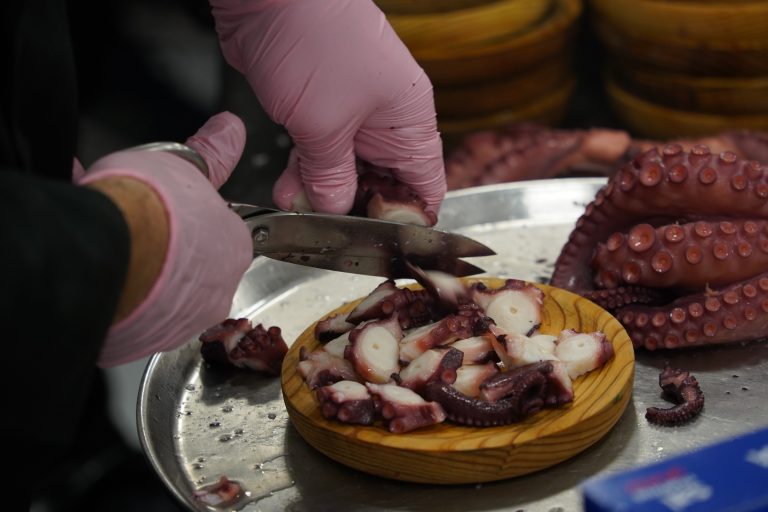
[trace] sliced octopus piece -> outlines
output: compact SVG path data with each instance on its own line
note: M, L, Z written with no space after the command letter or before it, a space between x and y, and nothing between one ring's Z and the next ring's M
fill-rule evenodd
M420 393L426 383L436 380L449 383L453 383L456 379L456 370L462 365L463 353L455 348L430 349L412 361L404 368L400 372L397 379L399 385Z
M351 362L355 370L366 381L380 384L391 381L392 375L400 372L400 341L403 336L396 315L386 319L365 322L350 332L349 343L345 348L344 357Z
M316 396L320 404L321 413L326 419L339 421L344 423L368 425L372 424L375 418L375 407L374 402L365 385L358 382L345 380L316 389Z
M568 329L562 331L556 342L555 355L559 360L563 361L568 369L569 376L573 379L577 377L602 366L613 357L614 351L611 343L602 332L581 333Z
M388 430L394 433L404 433L415 429L440 423L446 419L445 411L438 403L428 401L410 389L392 384L383 384L365 383L369 391L378 402L378 409Z

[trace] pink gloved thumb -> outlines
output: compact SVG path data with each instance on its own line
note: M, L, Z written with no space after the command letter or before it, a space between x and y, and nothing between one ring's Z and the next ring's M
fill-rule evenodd
M187 139L186 144L196 150L208 165L210 181L216 189L220 188L228 179L242 155L244 149L246 138L245 126L240 118L229 112L222 112L210 118L193 136Z

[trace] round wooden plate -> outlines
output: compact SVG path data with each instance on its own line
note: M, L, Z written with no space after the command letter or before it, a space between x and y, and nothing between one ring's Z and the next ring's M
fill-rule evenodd
M541 332L555 334L567 327L583 332L602 331L613 344L615 355L605 366L574 380L574 402L561 407L543 410L520 423L497 427L481 428L464 427L448 422L402 434L391 434L380 425L354 426L324 419L320 413L316 399L297 370L301 346L313 351L320 346L313 334L313 324L293 344L284 360L281 377L284 401L292 424L308 443L327 456L343 464L371 474L404 481L440 484L478 483L511 478L547 468L576 455L603 437L619 419L630 400L634 373L634 354L631 342L621 324L610 314L593 303L572 293L545 285L535 284L545 293ZM470 280L484 282L490 287L500 287L503 279L488 278ZM359 300L332 311L329 315L351 311Z
M663 41L678 39L693 41L707 45L713 43L738 45L743 42L768 42L768 3L764 1L708 3L695 1L683 2L667 2L655 0L592 0L591 4L596 15L619 31L636 35L643 35L644 39Z
M651 102L630 93L610 77L606 79L606 89L609 99L616 113L633 133L645 137L668 139L710 135L733 129L746 129L762 131L768 130L768 114L760 113L753 115L739 115L711 114L675 109Z

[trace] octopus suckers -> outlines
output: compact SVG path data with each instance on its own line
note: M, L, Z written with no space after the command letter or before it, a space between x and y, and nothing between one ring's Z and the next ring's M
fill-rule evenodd
M687 262L694 265L699 263L702 261L703 255L701 248L697 246L690 246L686 248L685 257Z
M700 156L710 156L710 150L708 146L704 144L697 144L692 147L690 151L691 155Z
M669 315L670 317L670 321L675 324L679 324L685 321L686 317L686 313L685 310L679 307L675 307L677 308L672 309Z
M652 267L656 272L660 273L664 273L670 270L672 267L673 258L670 252L663 250L665 251L660 251L653 256L652 261Z
M698 318L702 316L704 312L704 308L703 307L700 303L695 302L688 305L688 311L692 318Z
M731 179L731 185L734 190L739 191L746 189L748 182L745 176L741 175L734 175Z
M682 165L678 164L671 167L668 171L668 178L670 182L675 183L681 183L686 180L688 173L687 168Z
M745 241L743 241L737 244L737 253L742 257L749 257L752 253L752 245Z
M656 238L655 229L649 224L640 224L635 226L630 230L628 238L628 245L630 249L636 252L643 252L651 248L655 242Z
M648 186L654 186L660 183L663 177L663 171L660 165L656 163L652 163L640 170L640 180L643 185Z
M731 330L735 329L738 325L738 321L737 320L733 315L729 314L728 314L723 317L722 322L723 326L727 329Z
M713 245L713 254L716 259L721 260L725 260L730 254L730 250L727 243L723 242L718 242Z
M664 236L666 240L673 243L683 241L685 238L685 232L681 226L677 225L670 225L665 228L664 232Z
M725 152L721 152L719 156L721 161L728 164L732 164L737 162L738 161L738 157L734 152L728 151L723 151Z
M717 312L721 307L721 303L718 298L712 297L706 297L704 305L705 309L710 312Z
M694 226L694 231L699 237L706 238L712 235L713 231L711 225L704 221L697 221Z
M698 178L701 183L707 185L714 184L717 180L717 173L712 167L706 167L699 171Z

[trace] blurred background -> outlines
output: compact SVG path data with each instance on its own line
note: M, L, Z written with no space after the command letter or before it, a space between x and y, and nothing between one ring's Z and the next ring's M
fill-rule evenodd
M433 82L440 129L448 155L467 135L483 130L499 130L516 123L531 121L562 129L611 128L626 130L633 136L663 139L709 134L737 128L768 130L768 1L565 0L380 0L376 1ZM126 0L116 3L88 1L71 3L71 17L80 77L81 111L80 158L86 166L106 153L150 141L186 139L215 112L229 109L245 121L248 137L244 156L221 194L229 200L271 205L271 186L285 164L291 143L284 130L267 119L244 79L222 60L207 1ZM60 469L56 481L48 483L49 493L32 506L35 511L91 510L130 511L179 510L142 456L136 432L135 407L140 378L146 364L144 360L99 374L104 384L96 388L89 416L77 441L77 455Z

